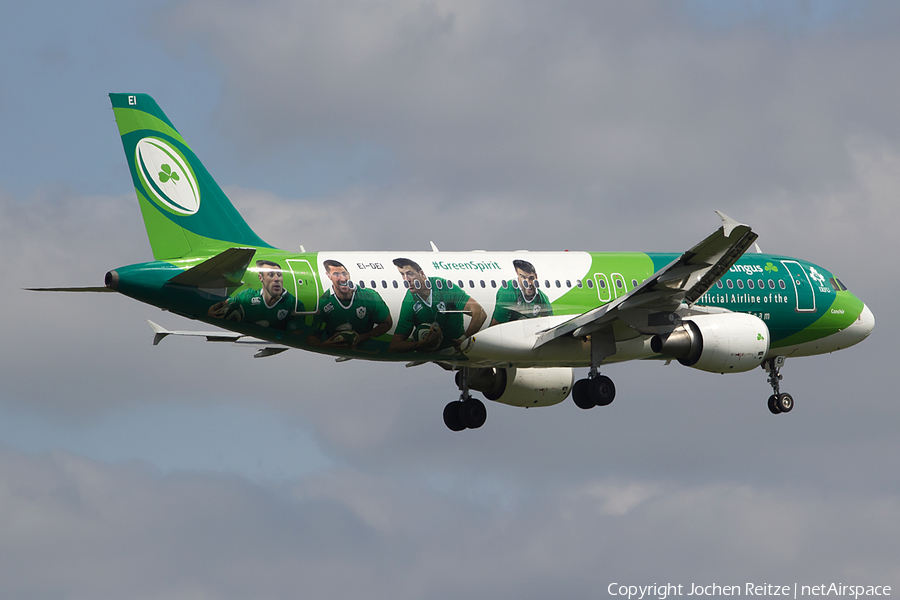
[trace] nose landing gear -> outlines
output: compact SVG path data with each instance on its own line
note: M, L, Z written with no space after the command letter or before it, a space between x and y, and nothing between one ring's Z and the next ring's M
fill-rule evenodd
M780 381L784 378L780 373L780 368L784 366L785 357L781 356L764 361L763 367L769 375L767 381L772 386L773 394L768 400L768 407L771 413L775 414L786 413L791 411L794 405L793 397L789 394L780 392Z

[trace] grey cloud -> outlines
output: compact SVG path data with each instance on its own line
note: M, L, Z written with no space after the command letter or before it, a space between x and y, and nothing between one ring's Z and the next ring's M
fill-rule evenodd
M666 485L598 479L555 490L533 485L517 491L518 503L508 504L499 495L473 495L469 486L442 491L403 476L367 475L348 468L286 486L253 485L236 477L178 474L162 476L140 463L112 467L61 453L28 457L2 448L0 466L6 475L0 485L0 543L10 560L0 565L5 591L13 596L122 598L175 597L185 594L221 598L320 596L386 598L444 598L487 594L500 598L540 598L554 592L570 598L604 594L609 583L696 582L816 583L834 581L890 584L897 576L896 566L879 552L898 534L890 516L898 510L896 497L843 493L826 501L801 488L763 488L747 485Z

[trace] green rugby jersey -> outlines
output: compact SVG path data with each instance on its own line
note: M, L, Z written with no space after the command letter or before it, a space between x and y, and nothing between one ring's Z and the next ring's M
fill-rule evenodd
M428 323L436 323L440 326L442 334L442 341L439 349L451 346L453 340L461 338L465 332L463 316L462 312L452 312L446 313L442 311L462 311L469 300L470 296L455 284L452 289L448 288L447 281L436 277L428 277L431 284L431 294L430 303L427 303L409 289L403 300L395 333L408 338L417 325Z
M388 307L379 294L372 289L356 287L350 300L346 306L333 292L331 287L320 297L318 311L313 322L313 330L318 336L323 329L324 333L323 339L327 339L334 335L338 330L347 331L346 327L340 326L349 324L352 330L357 333L366 333L389 318L390 314Z
M293 314L295 309L295 298L285 290L273 307L266 306L262 291L250 288L239 293L229 301L229 305L239 305L243 311L242 321L256 324L265 327L283 330L299 330L302 326L303 318ZM296 309L299 313L305 310L302 302L296 302Z
M538 288L530 301L525 298L522 289L514 288L510 280L505 288L501 286L496 295L496 302L492 320L503 323L524 318L533 318L541 316L552 316L552 307L545 293Z

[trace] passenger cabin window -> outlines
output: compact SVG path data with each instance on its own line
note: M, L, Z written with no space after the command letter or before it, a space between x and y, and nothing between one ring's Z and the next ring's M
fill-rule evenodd
M599 288L605 290L606 288L606 281L602 279L601 278L598 282L598 284Z
M486 288L486 285L484 280L480 280L480 285L482 288Z
M452 281L448 279L446 283L447 283L447 288L452 290L454 285Z
M616 284L616 287L621 290L622 289L624 284L623 281L624 280L618 279L615 280Z
M421 289L421 285L419 280L417 279L415 280L414 281L414 285L416 289Z
M561 288L561 284L560 280L555 280L555 285L557 288Z
M744 288L744 284L743 280L739 279L737 281L737 285L739 289L743 289Z
M352 289L350 290L354 289L355 285L353 281L351 280L349 281L348 282L348 288Z
M729 289L733 289L734 285L734 284L732 280L728 280L726 283L726 284Z
M394 281L392 281L393 286L396 290L398 287L398 283L395 279Z
M458 280L458 286L462 289L464 289L464 284L463 280Z
M587 282L588 288L593 289L593 280L587 280Z
M425 285L426 289L431 289L432 286L430 278L425 280Z
M439 290L443 288L442 282L439 278L437 281L436 279L436 286Z
M469 287L473 289L475 288L475 285L473 280L469 280Z
M571 288L571 282L570 280L566 280L566 286L567 288Z
M750 289L754 289L754 281L751 279L747 281L748 288Z
M583 286L583 282L582 280L578 280L577 279L576 284L578 288L582 288Z
M495 280L491 280L491 287L496 289L497 285Z
M638 286L637 280L633 278L632 283L633 288L634 288Z
M545 280L545 287L550 288L551 286L549 280Z
M403 284L406 289L409 289L410 287L409 281L405 280L404 279Z
M501 282L501 286L503 289L507 289L508 285L508 284L507 280L502 280Z
M723 282L720 280L716 282L716 286L721 289L722 287L723 289Z
M786 287L786 285L784 281L784 280L779 280L779 286L783 291Z

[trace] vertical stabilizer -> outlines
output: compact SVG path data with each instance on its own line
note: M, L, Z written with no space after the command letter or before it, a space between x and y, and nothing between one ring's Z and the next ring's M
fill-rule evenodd
M217 252L232 246L271 248L247 224L154 100L147 94L109 94L155 260L167 260L210 251Z

